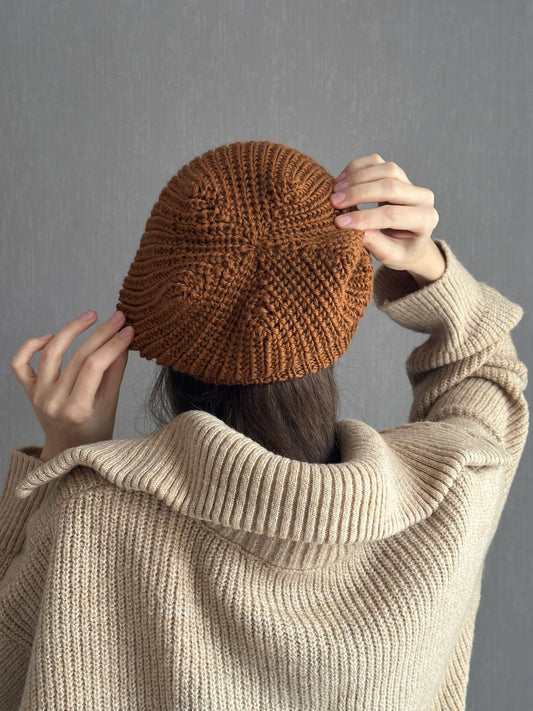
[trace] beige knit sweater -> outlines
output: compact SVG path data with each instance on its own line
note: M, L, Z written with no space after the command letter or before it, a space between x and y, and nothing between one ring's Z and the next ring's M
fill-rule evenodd
M43 464L38 446L14 449L0 500L0 710L213 711L457 711L464 709L472 642L485 558L520 460L528 431L527 368L518 358L509 333L522 318L523 309L468 273L444 240L435 240L446 260L446 271L440 279L420 289L409 274L380 266L376 272L374 298L377 307L401 326L431 335L405 362L414 397L408 423L380 431L359 420L338 421L342 464L303 463L274 454L206 412L189 410L150 435L71 448Z

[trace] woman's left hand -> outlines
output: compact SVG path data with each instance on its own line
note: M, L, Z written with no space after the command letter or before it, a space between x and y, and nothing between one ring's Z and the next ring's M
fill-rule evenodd
M128 359L128 348L134 332L131 326L119 331L125 321L125 315L119 311L113 316L119 319L114 323L110 319L101 325L75 352L61 374L63 356L77 336L92 325L98 317L95 311L88 311L89 320L77 318L65 325L56 335L26 340L9 362L29 398L47 438L40 456L43 462L70 447L111 439L113 434L120 387ZM29 362L32 356L43 348L37 375Z

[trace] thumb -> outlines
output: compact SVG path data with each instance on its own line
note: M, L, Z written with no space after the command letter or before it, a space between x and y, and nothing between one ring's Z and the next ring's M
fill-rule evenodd
M366 230L364 232L362 244L372 255L376 260L382 263L393 261L395 253L400 249L399 239L404 233L392 230L390 231L395 233L391 235L384 233L390 230Z

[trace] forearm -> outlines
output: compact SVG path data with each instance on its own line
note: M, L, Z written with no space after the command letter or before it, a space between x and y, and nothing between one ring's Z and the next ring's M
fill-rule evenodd
M446 268L446 262L437 244L432 239L427 243L428 249L416 267L411 270L407 270L416 281L420 288L439 279L443 274Z

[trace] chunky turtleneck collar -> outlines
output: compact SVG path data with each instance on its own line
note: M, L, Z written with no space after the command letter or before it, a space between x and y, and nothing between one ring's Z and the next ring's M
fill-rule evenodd
M464 467L470 465L506 463L500 449L465 432L459 439L457 428L445 423L415 422L379 432L359 420L341 420L336 425L341 448L341 462L328 464L300 462L273 453L209 413L194 410L182 413L154 433L135 438L111 440L71 448L32 469L18 486L17 495L26 498L40 485L66 474L77 466L87 467L121 489L146 492L160 499L173 511L198 520L213 531L262 557L287 567L317 566L337 560L347 545L353 555L354 544L362 551L363 543L389 537L426 518L437 508Z

